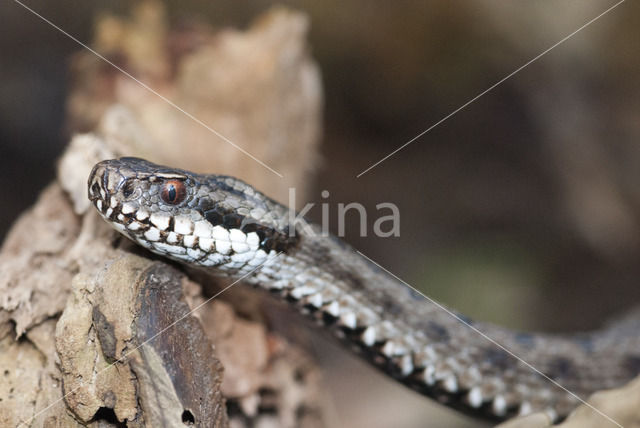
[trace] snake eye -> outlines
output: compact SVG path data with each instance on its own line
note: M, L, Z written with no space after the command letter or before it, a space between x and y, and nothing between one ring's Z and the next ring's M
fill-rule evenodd
M174 180L170 180L165 183L161 191L160 195L163 201L168 204L176 205L180 203L185 199L186 195L186 187L182 181Z

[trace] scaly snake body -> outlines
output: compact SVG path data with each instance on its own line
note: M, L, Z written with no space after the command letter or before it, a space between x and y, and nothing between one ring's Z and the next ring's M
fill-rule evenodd
M554 419L565 417L579 402L573 394L583 397L590 392L621 385L640 372L640 322L633 318L606 329L586 334L570 336L518 333L497 326L470 320L432 303L370 263L337 238L329 237L289 224L290 216L287 208L270 199L242 181L231 177L199 174L157 165L136 157L99 162L94 168L88 180L89 197L103 217L120 232L151 251L192 266L200 266L269 290L291 303L350 343L370 361L388 374L422 393L459 410L497 419L544 410ZM488 336L504 348L488 341Z

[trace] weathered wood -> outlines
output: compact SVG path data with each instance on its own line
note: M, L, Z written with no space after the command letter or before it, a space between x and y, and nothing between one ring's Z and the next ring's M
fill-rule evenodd
M119 65L233 141L288 176L284 181L175 108L87 51L78 53L73 61L68 120L71 131L94 131L74 138L59 163L58 180L45 189L34 206L20 217L8 235L0 255L0 426L68 427L73 426L239 426L251 423L275 426L320 426L323 408L316 369L304 352L270 330L265 321L242 319L230 304L215 298L190 315L190 310L207 299L201 284L188 279L187 275L118 236L88 205L85 181L94 162L121 155L139 156L203 171L224 171L264 184L274 194L286 195L287 185L299 186L300 195L317 156L321 95L317 70L305 48L306 17L284 10L273 11L246 32L227 31L218 34L207 28L170 31L159 3L142 3L129 18L101 17L94 45L109 58L120 57ZM176 49L186 32L194 43ZM212 290L216 282L198 277ZM288 150L293 156L281 157Z

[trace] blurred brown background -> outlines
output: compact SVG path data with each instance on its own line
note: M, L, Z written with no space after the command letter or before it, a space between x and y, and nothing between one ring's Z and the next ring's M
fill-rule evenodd
M323 160L312 187L315 202L331 202L332 230L337 232L336 203L357 201L368 207L370 233L378 215L375 204L393 201L401 211L401 237L395 238L359 237L355 220L347 229L347 241L425 293L473 316L518 328L551 330L588 329L639 301L640 253L640 121L640 87L639 4L627 1L360 178L355 176L614 4L610 1L504 2L485 0L473 3L458 1L393 2L283 2L310 15L310 45L322 71L325 94ZM0 8L0 236L54 176L55 160L68 140L64 122L69 56L81 47L17 4L5 1ZM265 1L171 2L166 2L172 23L203 21L219 27L242 27L275 3ZM129 6L126 1L49 3L39 0L24 3L82 41L90 41L94 19L102 10L125 14ZM344 385L346 396L358 393L359 386ZM322 189L331 192L327 201L319 196ZM320 219L318 205L309 216Z

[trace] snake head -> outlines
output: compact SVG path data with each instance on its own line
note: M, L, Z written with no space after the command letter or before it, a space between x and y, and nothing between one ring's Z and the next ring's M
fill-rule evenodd
M130 157L103 161L95 165L88 179L88 197L101 214L108 220L119 224L126 223L135 217L149 217L152 212L166 212L176 216L184 211L193 196L195 177L188 172L157 165L142 159Z
M194 223L201 218L201 214L194 208L194 200L198 190L198 176L189 172L154 164L142 159L129 157L106 160L95 165L88 178L88 197L103 218L114 228L137 243L150 249L155 252L174 258L170 252L164 250L186 251L182 237L193 233ZM170 244L175 244L173 249Z
M264 260L267 256L294 246L298 238L289 236L287 226L287 210L240 180L228 176L201 175L178 169L157 165L142 159L127 157L99 162L95 165L88 179L88 197L104 219L117 230L134 241L152 251L179 261L204 266L215 266L228 265L234 269L255 266L254 262Z

